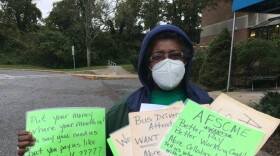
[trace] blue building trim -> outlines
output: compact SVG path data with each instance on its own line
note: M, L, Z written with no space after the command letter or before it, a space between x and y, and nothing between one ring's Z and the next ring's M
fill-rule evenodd
M234 12L250 6L264 1L265 0L234 0L232 7L232 11Z

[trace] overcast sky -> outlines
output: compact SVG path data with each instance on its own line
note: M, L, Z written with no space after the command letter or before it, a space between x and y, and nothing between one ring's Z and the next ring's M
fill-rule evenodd
M53 3L58 1L62 1L60 0L35 0L36 3L38 8L40 9L42 13L42 17L45 18L48 16L52 9Z

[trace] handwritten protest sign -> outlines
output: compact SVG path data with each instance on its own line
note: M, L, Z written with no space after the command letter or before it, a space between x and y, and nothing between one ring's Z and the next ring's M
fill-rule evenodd
M25 156L79 156L83 155L86 156L96 155L94 156L102 156L106 155L106 151L105 126L105 109L99 108L63 108L59 109L48 109L36 110L27 112L27 117L26 130L32 132L33 136L36 138L36 142L35 146L31 147L29 152L26 153Z
M128 156L132 155L132 151L131 136L130 127L129 125L125 127L124 127L119 130L118 130L115 132L110 134L110 138L111 138L116 150L119 155L124 156Z
M237 156L235 155L244 156L250 156L254 155L257 148L264 135L264 132L258 130L244 125L231 120L208 109L197 104L193 101L189 100L181 113L164 139L160 147L165 150L172 155L178 156L181 155L187 156L190 155L195 155L214 156L218 155Z
M129 113L129 122L130 124L133 156L156 155L168 155L168 154L160 149L159 148L160 141L161 141L167 132L167 130L171 127L173 123L179 115L182 109L182 107L179 108L174 105L172 106L176 108L168 108L161 110L151 111L137 112L133 113ZM179 102L182 103L179 105L183 106L183 102Z
M263 113L257 111L235 100L224 94L222 94L216 98L214 102L210 105L211 109L212 110L235 121L239 122L248 126L259 129L265 132L266 133L256 152L260 149L275 130L278 126L280 122L280 120Z

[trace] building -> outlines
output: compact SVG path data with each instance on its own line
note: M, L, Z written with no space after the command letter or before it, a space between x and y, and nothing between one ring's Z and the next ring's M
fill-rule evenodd
M250 37L256 37L269 38L270 34L275 33L279 33L280 18L280 14L268 14L254 13L250 13L237 12L236 15L235 36L234 41L236 42L244 40ZM221 32L223 28L227 28L230 32L232 31L233 19L232 5L230 1L223 1L214 9L208 8L202 11L202 20L201 24L202 30L200 38L200 45L208 45L215 36Z

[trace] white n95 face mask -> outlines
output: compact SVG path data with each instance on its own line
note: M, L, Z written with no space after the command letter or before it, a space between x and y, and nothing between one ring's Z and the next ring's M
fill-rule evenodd
M152 71L152 76L154 81L161 89L166 90L171 90L175 88L181 81L184 76L185 72L185 64L181 61L180 60L164 59L153 66Z

